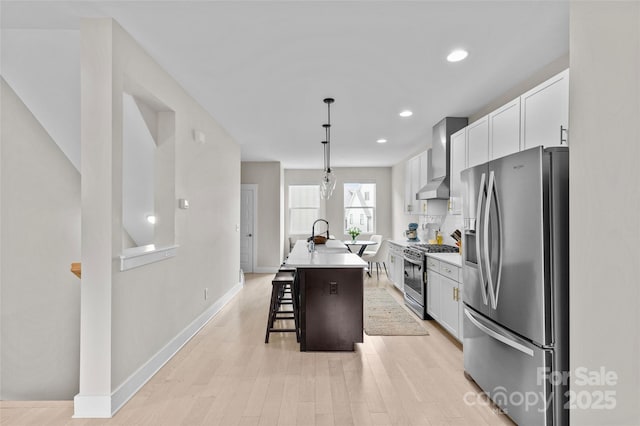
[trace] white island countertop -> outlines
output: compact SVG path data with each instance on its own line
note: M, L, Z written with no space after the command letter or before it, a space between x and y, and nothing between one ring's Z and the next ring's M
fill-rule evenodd
M298 268L366 268L368 264L357 255L349 252L347 248L342 242L334 240L328 240L326 244L316 245L316 250L313 252L309 252L307 242L303 240L298 240L285 262L286 265Z

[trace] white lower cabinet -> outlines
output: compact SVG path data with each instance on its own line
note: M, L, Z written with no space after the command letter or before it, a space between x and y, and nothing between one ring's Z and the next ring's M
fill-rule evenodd
M438 273L432 270L428 269L427 272L427 304L426 309L428 314L435 320L440 320L440 277Z
M446 277L442 276L440 278L440 309L441 313L440 318L440 324L456 338L458 337L459 321L459 307L457 299L458 283Z
M462 340L462 325L461 314L463 310L461 295L461 285L459 281L461 277L460 267L442 261L427 257L427 313L452 335L461 342Z
M394 244L390 244L389 247L388 261L387 264L388 278L393 284L397 288L402 292L404 291L403 286L404 267L403 254L403 247Z

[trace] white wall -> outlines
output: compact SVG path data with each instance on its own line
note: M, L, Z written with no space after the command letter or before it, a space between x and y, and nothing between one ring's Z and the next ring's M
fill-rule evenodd
M256 207L257 221L257 227L254 231L254 244L257 244L257 258L254 262L256 266L254 272L275 272L282 262L283 243L282 210L282 169L279 162L241 162L241 184L258 184L258 203Z
M617 383L603 386L579 384L575 375L570 387L578 397L578 408L571 412L571 425L640 425L640 220L640 76L640 2L586 2L576 1L571 3L570 16L570 153L570 361L571 369L586 368L600 377L600 367L617 375ZM599 409L583 402L598 401L603 392L613 392L614 409ZM603 405L610 405L605 399Z
M80 393L75 397L75 415L82 417L108 416L136 391L192 332L239 287L239 235L236 228L240 220L240 148L229 136L117 23L109 19L86 19L81 23L82 185L82 261ZM119 270L119 256L122 252L122 97L125 86L129 93L144 96L171 111L160 113L175 118L174 129L159 129L159 134L171 134L160 150L166 165L163 174L156 176L156 185L164 190L163 196L155 197L161 232L156 232L156 241L179 244L176 257L123 272ZM188 210L177 210L177 198L187 198L191 204ZM193 133L197 129L207 135L205 144L195 143ZM208 298L203 297L208 288Z
M332 196L323 205L324 218L329 222L330 233L337 239L350 239L349 235L344 233L343 226L344 221L343 188L344 183L358 182L371 183L376 183L376 234L381 234L385 238L393 238L392 215L392 169L388 167L379 167L375 168L334 168L333 170L337 178L336 187ZM285 197L284 210L288 212L288 185L295 184L319 184L322 176L322 170L285 169ZM288 213L285 213L285 239L289 238L288 229ZM366 238L368 234L362 234L359 239ZM309 234L303 237L307 238L312 232L309 228Z
M80 174L10 87L0 77L1 83L1 188L1 270L0 275L1 293L0 400L69 400L78 390L80 291L80 280L70 272L70 263L80 261Z

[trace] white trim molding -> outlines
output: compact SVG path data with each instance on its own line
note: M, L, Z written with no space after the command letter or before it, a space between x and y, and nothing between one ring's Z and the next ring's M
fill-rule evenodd
M155 262L167 259L176 256L178 245L156 247L153 243L145 246L136 247L124 250L120 257L120 270L123 271Z
M74 411L73 418L108 418L112 417L111 404L111 395L83 395L79 394L74 397Z
M267 266L265 267L254 267L254 273L274 273L278 272L279 268L279 266Z
M111 418L130 399L192 338L242 289L244 283L240 282L235 285L162 348L151 358L121 384L112 394L107 396L101 395L95 396L77 394L74 399L74 418Z

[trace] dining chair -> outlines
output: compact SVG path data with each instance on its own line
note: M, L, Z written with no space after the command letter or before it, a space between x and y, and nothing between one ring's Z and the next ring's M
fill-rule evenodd
M389 245L389 240L383 240L379 245L379 247L374 254L367 254L367 252L363 253L362 259L369 263L369 276L371 276L370 272L372 268L373 264L377 265L376 266L377 277L379 278L380 268L380 264L381 262L387 275L388 273L386 266L386 260L388 255Z
M369 241L374 241L378 244L368 246L363 254L373 255L374 254L378 251L382 242L383 236L381 235L375 234L370 237Z

